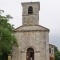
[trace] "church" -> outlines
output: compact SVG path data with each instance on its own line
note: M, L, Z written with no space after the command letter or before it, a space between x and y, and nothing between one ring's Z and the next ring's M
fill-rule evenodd
M14 46L13 49L12 56L12 60L50 60L49 57L49 29L44 27L40 25L39 24L39 16L40 6L40 2L25 2L20 4L22 4L22 26L19 27L14 30L14 34L17 40L18 46L19 47Z

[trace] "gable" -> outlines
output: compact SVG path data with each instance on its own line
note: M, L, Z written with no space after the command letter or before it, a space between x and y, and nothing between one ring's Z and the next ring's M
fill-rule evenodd
M42 31L49 31L49 29L44 27L40 25L36 26L21 26L15 29L14 31L39 31L37 30Z

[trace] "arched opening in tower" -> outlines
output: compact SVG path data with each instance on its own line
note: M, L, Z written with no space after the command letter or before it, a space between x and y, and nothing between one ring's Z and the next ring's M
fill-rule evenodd
M28 14L33 14L33 8L34 7L30 6L28 8Z

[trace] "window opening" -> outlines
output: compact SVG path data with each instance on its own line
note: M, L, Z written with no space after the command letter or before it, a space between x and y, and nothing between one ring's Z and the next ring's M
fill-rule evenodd
M33 7L31 6L29 6L28 10L28 14L33 14Z

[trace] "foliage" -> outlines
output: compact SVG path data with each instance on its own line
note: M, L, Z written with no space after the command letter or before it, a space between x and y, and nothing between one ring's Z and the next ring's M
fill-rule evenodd
M12 18L10 15L3 16L2 13L5 11L1 10L0 11L0 56L4 55L2 54L7 54L11 53L12 49L12 45L17 42L16 41L16 40L12 31L13 31L14 28L13 27L10 23L7 22Z
M55 58L55 60L60 60L60 52L56 46L54 46Z
M60 52L56 52L55 55L55 60L60 60Z
M54 47L54 51L55 53L58 52L58 49L55 45Z

